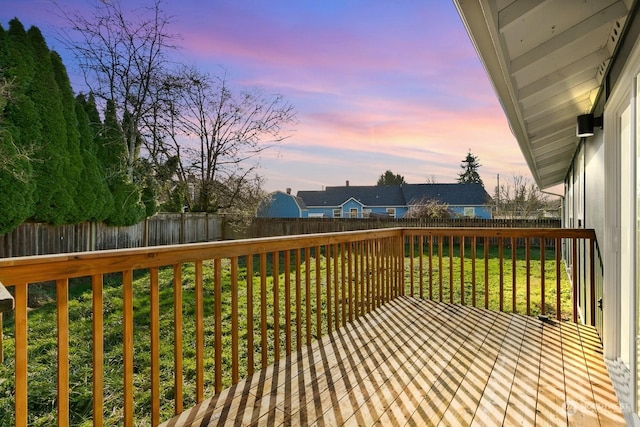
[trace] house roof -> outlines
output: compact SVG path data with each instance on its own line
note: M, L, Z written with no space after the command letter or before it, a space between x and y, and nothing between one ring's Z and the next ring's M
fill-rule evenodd
M576 132L576 119L579 114L592 113L603 87L603 82L625 29L625 25L638 4L638 0L540 0L536 1L512 0L454 0L458 11L499 98L513 133L517 140L537 184L544 189L563 182L579 142Z
M308 209L306 204L303 199L297 196L291 196L295 202L299 207L302 210L306 210Z
M454 183L450 184L409 184L386 186L349 186L329 187L321 191L298 191L297 196L304 200L307 206L314 207L338 207L353 198L365 206L381 206L385 207L398 206L406 206L421 199L433 199L451 205L463 205L470 206L487 204L490 198L482 185L473 183L465 184Z
M338 186L334 187L327 187L322 191L298 191L297 195L304 200L307 206L339 206L352 198L367 206L401 206L405 205L405 200L400 186Z
M491 198L482 185L477 183L467 183L463 184L457 183L445 183L441 184L411 184L403 186L403 190L407 206L425 199L437 200L448 205L466 206L485 205L489 203Z

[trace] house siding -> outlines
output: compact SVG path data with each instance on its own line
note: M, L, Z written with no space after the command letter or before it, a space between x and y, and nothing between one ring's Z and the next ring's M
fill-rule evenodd
M610 313L614 310L619 310L619 306L622 302L614 289L619 288L620 275L614 272L619 268L620 245L628 245L629 232L622 229L621 220L634 213L620 211L623 205L621 191L621 162L630 162L629 158L621 158L621 150L616 127L608 125L601 129L597 129L594 136L581 140L565 179L563 227L590 228L595 230L598 246L607 275L605 278L603 303ZM640 22L635 19L629 32L631 36L624 40L608 74L610 93L600 99L594 110L594 116L604 115L605 119L614 117L618 112L619 105L613 105L608 96L620 89L624 89L631 82L622 80L622 71L627 62L640 33ZM604 324L608 321L610 325L619 321L597 309L596 326L603 336L606 357L618 357L620 345L619 337L605 331ZM581 284L578 291L582 308L587 290L582 285L588 277L581 277ZM632 103L632 95L627 101L623 100L622 105ZM569 248L565 248L565 257L567 257Z
M270 195L270 199L263 202L258 209L257 217L266 218L308 218L308 210L301 207L292 195L281 192L275 192Z
M359 186L329 187L321 191L298 191L298 197L303 199L312 216L323 215L334 218L334 210L340 210L340 218L348 218L352 216L351 209L355 210L357 218L364 218L370 215L389 215L388 209L393 209L395 218L404 218L412 205L418 203L422 200L435 200L448 206L458 216L465 217L465 208L471 208L475 211L473 217L487 219L492 219L491 198L481 184L448 183L450 184L407 184L391 186Z
M465 216L465 208L474 208L474 214L472 217L476 218L487 219L492 219L492 211L491 207L487 206L449 206L449 210L453 212L456 216L463 217Z
M363 209L363 205L355 200L354 199L350 199L340 207L342 213L341 217L346 218L351 218L351 209L355 209L357 213L355 218L362 218Z
M334 217L333 214L334 209L340 209L341 213L341 218L350 218L350 209L354 208L358 209L358 214L357 218L364 218L364 212L366 211L370 213L385 215L387 214L387 207L373 206L373 207L361 205L356 202L351 202L342 206L326 207L319 207L309 206L308 211L311 216L322 215L330 218ZM396 218L402 218L407 212L407 207L397 206L399 207L389 206L396 209Z

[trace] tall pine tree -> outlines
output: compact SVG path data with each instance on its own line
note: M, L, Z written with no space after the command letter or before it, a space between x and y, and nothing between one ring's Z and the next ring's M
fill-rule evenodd
M107 103L104 124L100 119L93 97L74 97L67 72L59 55L49 50L45 40L38 28L32 26L27 32L19 19L13 19L6 30L0 27L0 234L8 232L27 219L54 224L73 223L87 220L102 221L115 225L132 225L157 211L153 178L147 179L145 165L138 165L137 170L140 186L132 182L122 130L113 103Z
M83 158L80 148L80 138L75 106L75 100L68 75L60 57L56 52L52 51L50 53L51 62L54 78L59 89L66 134L66 153L64 173L68 186L67 190L73 199L72 209L69 210L66 219L66 223L76 223L85 220L91 216L86 213L87 206L82 206L84 194L79 194L79 190L92 191L81 186L85 181L82 174L84 165Z
M33 218L37 221L58 225L69 221L75 209L72 193L72 185L67 178L67 172L71 168L67 140L67 132L63 110L62 96L56 82L49 50L41 33L36 27L31 27L27 33L33 53L35 73L28 89L27 93L36 106L42 127L41 137L36 143L34 168L36 180L35 212Z
M461 165L462 172L459 173L458 182L461 183L478 183L483 185L483 182L479 175L478 170L481 165L480 164L477 156L473 155L469 149L469 151L466 156Z
M33 58L25 29L18 20L13 20L7 32L0 26L0 83L4 88L0 93L0 153L2 164L0 168L0 234L10 231L31 216L34 210L34 201L33 197L35 186L31 164L27 156L32 146L41 137L40 124L36 107L25 93L34 75Z
M117 225L132 225L144 219L146 211L139 188L130 180L127 171L125 146L113 102L108 101L105 110L103 128L100 142L100 159L105 166L107 181L113 197L114 206L112 212L105 220L108 224Z
M81 179L78 184L77 191L76 205L80 212L83 219L94 221L103 221L111 214L113 207L113 199L109 190L104 172L104 168L99 164L94 136L87 111L89 107L85 98L82 94L76 97L75 105L78 124L80 147L82 162ZM97 118L97 110L95 113Z

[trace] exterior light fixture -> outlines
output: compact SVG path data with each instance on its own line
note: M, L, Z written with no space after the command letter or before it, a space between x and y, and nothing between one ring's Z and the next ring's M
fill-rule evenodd
M594 126L599 126L602 130L603 126L603 117L594 117L593 114L584 114L577 117L577 121L576 134L579 137L588 137L594 135Z

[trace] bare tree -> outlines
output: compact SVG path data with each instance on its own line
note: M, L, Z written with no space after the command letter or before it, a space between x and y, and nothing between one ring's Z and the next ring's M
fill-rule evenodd
M75 37L68 35L66 40L75 53L85 76L86 84L97 98L114 103L118 121L117 128L126 146L125 168L130 181L149 180L140 170L141 156L148 156L155 174L154 179L165 182L164 191L191 210L208 211L227 209L247 198L244 193L251 194L261 180L255 176L256 160L263 151L286 138L283 127L294 120L294 109L280 96L266 96L258 91L233 92L229 87L225 76L212 77L187 66L179 70L168 61L168 53L175 48L176 35L169 32L170 19L161 10L161 0L155 0L151 6L125 10L122 0L98 1L93 17L87 18L78 12L69 16L68 21Z
M409 208L404 218L417 218L440 219L452 218L452 213L449 209L449 205L434 199L428 198L423 198L418 200L412 200L409 205Z
M83 72L87 86L96 97L105 101L110 100L114 102L119 124L119 131L126 146L126 171L130 180L134 180L134 166L139 155L142 120L156 104L152 84L168 65L167 53L174 48L174 42L177 36L168 32L170 20L161 10L161 0L155 0L151 6L125 10L120 0L97 1L93 16L87 17L78 12L65 15L72 32L64 37L68 45L72 49Z
M218 76L210 76L192 68L185 68L177 74L165 76L156 86L162 102L148 119L153 134L145 139L146 149L158 167L171 161L175 164L174 171L183 188L191 188L184 195L185 201L191 210L212 212L246 206L249 200L254 200L250 206L256 207L259 200L252 197L262 180L256 174L261 154L289 136L287 126L295 121L294 108L279 95L268 96L257 90L235 92L230 89L225 72Z
M554 207L555 204L559 205L558 201L541 192L539 188L528 177L513 174L509 179L503 181L495 187L494 198L496 208L494 216L501 218L539 218L543 215L543 211Z

